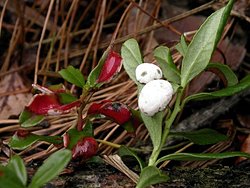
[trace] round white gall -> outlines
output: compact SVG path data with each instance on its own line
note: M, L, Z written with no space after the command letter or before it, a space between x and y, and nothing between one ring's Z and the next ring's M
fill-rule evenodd
M151 63L143 63L139 65L138 65L135 72L136 73L136 77L137 81L144 84L149 82L153 80L156 80L162 78L162 72L160 68L156 65Z
M149 116L152 116L158 112L164 110L171 100L174 92L172 86L168 81L164 80L154 80L149 82L142 88L142 89L139 95L138 104L139 108L141 111L142 112Z

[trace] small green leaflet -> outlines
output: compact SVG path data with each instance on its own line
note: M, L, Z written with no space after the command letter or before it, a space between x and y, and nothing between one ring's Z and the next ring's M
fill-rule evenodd
M50 181L60 174L60 172L64 169L71 159L71 151L66 149L62 150L60 150L49 156L39 168L33 177L31 182L28 188L36 188L41 187L46 183Z
M139 82L137 82L135 74L136 67L140 64L144 62L143 61L138 43L137 42L135 39L128 39L122 46L121 51L121 55L123 59L123 64L124 68L131 79L137 84L139 84Z
M19 117L19 122L22 128L23 127L32 127L36 125L37 125L42 122L45 118L43 115L39 115L33 114L33 113L29 111L25 108L22 112Z
M71 66L69 66L65 69L60 70L59 73L64 79L70 83L71 83L81 88L83 88L85 83L84 77L79 69L77 69L70 65Z
M242 91L250 88L250 75L247 75L246 77L241 80L238 84L231 86L228 87L214 92L206 93L207 92L199 93L195 94L187 97L183 102L186 103L191 100L203 100L214 99L222 97L225 97L233 95Z
M165 112L158 112L158 113L151 117L146 115L143 113L141 113L141 116L146 127L149 133L153 144L154 150L157 150L159 147L161 143L162 135L162 124L164 113Z
M88 87L93 88L97 86L97 83L96 82L100 73L101 73L101 71L106 59L107 59L108 54L110 50L108 48L103 54L99 61L97 65L90 73L87 79L87 83ZM103 84L100 83L98 87L99 87Z
M70 93L59 93L56 95L58 95L60 103L63 104L68 104L77 100L77 97L74 96Z
M30 146L34 143L38 141L45 141L54 144L61 144L62 142L62 137L58 136L49 136L37 135L30 133L30 134L23 138L19 138L17 135L13 135L9 143L7 144L13 149L22 150Z
M180 73L173 61L172 56L171 56L169 48L167 47L159 46L161 47L157 47L154 51L154 56L157 61L157 62L160 66L164 76L167 80L176 84L180 84Z
M22 182L14 171L15 170L8 168L10 167L0 165L0 188L26 188L26 187Z
M23 186L26 186L27 182L27 174L25 166L23 160L17 155L16 155L12 157L11 158L7 166L7 168L9 168L18 179L22 182Z
M139 180L137 184L136 188L144 188L149 186L152 185L159 183L167 182L169 179L169 177L165 174L162 173L157 167L153 166L146 166L141 172Z
M197 161L215 159L221 159L235 157L243 157L250 158L250 154L245 153L241 152L225 152L223 153L175 153L164 156L157 160L156 164L158 164L161 162L168 160L189 161Z
M185 39L184 35L181 35L181 38L180 43L178 43L175 47L177 51L178 49L178 51L184 58L185 53L186 53L188 46L185 40Z
M212 54L217 44L221 37L223 30L231 11L233 4L233 0L230 0L227 6L215 12L210 16L206 20L199 29L193 38L187 49L182 62L181 73L181 85L184 89L188 83L196 76L204 70L209 62Z
M170 132L169 136L178 136L183 137L188 139L195 144L199 145L203 145L214 144L219 142L224 141L228 139L228 137L212 129L206 128L195 131L185 132Z
M68 149L72 149L77 143L79 140L85 137L93 137L93 130L92 123L88 120L85 125L85 126L82 131L78 131L78 130L74 128L70 129L67 133L69 136L70 143L69 144L67 147Z
M119 156L123 157L121 156L131 156L135 158L138 162L140 166L141 170L146 166L143 160L132 150L125 146L121 146L118 151L119 155Z
M232 86L237 84L238 83L238 79L234 72L230 69L231 68L227 66L227 65L219 63L209 63L206 69L209 71L209 69L212 73L213 72L219 76L223 81L224 82L226 82L226 86Z

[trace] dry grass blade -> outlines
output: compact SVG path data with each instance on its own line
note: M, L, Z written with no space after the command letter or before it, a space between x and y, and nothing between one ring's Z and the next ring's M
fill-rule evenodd
M117 169L122 172L127 176L134 182L137 183L139 178L139 176L128 168L123 162L119 156L117 155L108 155L110 156L104 155L103 158L104 156L104 161Z

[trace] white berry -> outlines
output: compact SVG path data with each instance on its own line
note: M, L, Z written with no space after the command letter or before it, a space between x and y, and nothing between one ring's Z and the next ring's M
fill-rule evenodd
M138 65L135 72L136 73L136 77L137 81L144 84L149 82L153 80L156 80L162 78L162 72L160 68L156 65L151 63L143 63L139 65Z
M142 112L149 116L152 116L158 112L164 110L171 100L174 92L172 86L168 81L164 80L154 80L149 82L142 88L142 89L139 95L138 104L139 108L141 111Z

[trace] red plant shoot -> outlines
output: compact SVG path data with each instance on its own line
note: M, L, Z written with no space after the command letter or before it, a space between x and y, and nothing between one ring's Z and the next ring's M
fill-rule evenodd
M122 66L122 59L119 54L111 50L104 64L97 80L97 83L106 82L110 81L120 70Z
M28 130L20 129L21 130L17 130L15 133L16 136L20 138L24 138L28 136L30 133Z
M86 137L81 140L73 147L72 152L72 158L75 159L80 157L84 159L85 160L90 158L96 155L98 148L98 144L94 138L92 137Z

